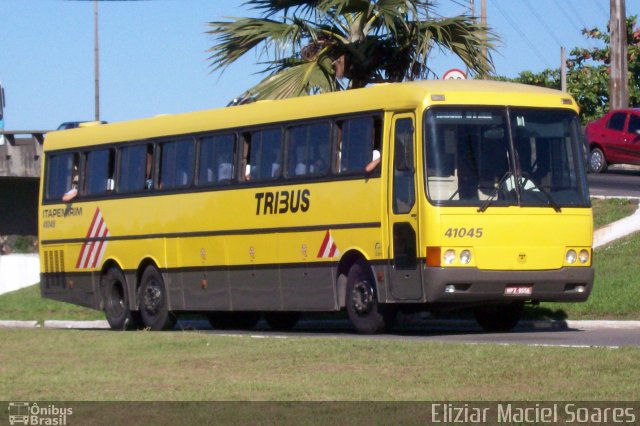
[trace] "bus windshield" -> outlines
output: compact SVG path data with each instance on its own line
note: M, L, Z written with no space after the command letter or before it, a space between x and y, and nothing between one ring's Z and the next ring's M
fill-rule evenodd
M490 206L514 206L551 207L558 211L563 207L585 207L589 205L584 168L579 145L579 126L576 114L571 111L547 109L520 108L478 107L434 107L425 113L425 134L426 182L429 199L437 205L478 206L480 211L484 211Z

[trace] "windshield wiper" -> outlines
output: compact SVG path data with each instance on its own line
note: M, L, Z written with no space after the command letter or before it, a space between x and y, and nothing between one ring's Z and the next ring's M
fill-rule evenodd
M541 193L544 194L547 199L550 206L557 212L561 212L561 208L553 198L550 193L543 188L541 187L537 187L539 188Z
M557 202L553 198L551 194L541 186L538 186L534 180L525 173L521 174L525 182L522 182L521 189L525 192L525 184L530 181L538 192L544 195L548 202L548 205L553 208L557 212L561 212L561 208Z
M491 193L485 202L478 208L477 212L481 213L485 211L491 205L499 191L501 187L508 178L513 175L511 171L507 170L500 180L498 182L496 186Z

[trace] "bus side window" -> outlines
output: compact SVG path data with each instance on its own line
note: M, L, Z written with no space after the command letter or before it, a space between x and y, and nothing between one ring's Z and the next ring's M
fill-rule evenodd
M234 175L234 165L236 142L236 138L234 134L229 135L209 136L200 139L198 185L205 186L231 182Z
M65 153L63 154L54 154L49 156L47 160L47 175L45 183L45 198L48 200L61 200L64 195L78 185L79 175L79 153Z
M330 123L315 124L292 127L287 130L287 166L286 177L307 176L322 176L326 175L329 168L330 130Z
M119 150L118 177L117 188L119 192L129 192L140 191L146 188L147 181L151 180L153 161L153 145L139 145L125 146Z
M85 169L84 189L83 193L89 195L99 195L107 193L114 189L115 153L115 149L102 149L100 150L93 150L86 153L85 160Z
M360 173L364 172L369 163L378 159L381 152L381 120L371 117L359 117L351 119L341 120L337 122L338 148L338 173ZM377 165L373 165L374 170Z
M244 135L245 139L245 180L250 181L257 181L274 180L281 176L282 154L282 130L278 128L276 129L259 130Z
M190 138L163 143L160 147L159 151L161 156L159 177L160 177L159 187L163 189L182 188L190 186L193 180L194 158L194 141Z

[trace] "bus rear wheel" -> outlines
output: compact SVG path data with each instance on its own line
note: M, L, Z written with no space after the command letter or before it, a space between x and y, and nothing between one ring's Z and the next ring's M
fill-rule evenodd
M264 312L264 318L267 323L271 329L279 331L287 331L293 329L299 320L300 316L300 312Z
M103 292L104 310L107 321L113 330L127 330L139 328L141 321L138 313L130 310L129 305L129 300L126 281L124 275L120 269L116 267L112 267L101 277L101 287Z
M235 329L242 330L249 330L254 328L260 319L260 313L249 311L247 312L218 312L210 313L206 316L209 322L214 329L229 330Z
M504 332L512 330L518 323L522 315L524 306L524 302L512 302L508 304L500 304L496 305L482 306L475 308L474 313L476 319L479 324L485 331L494 332Z
M144 326L153 331L171 329L175 326L177 319L173 313L169 312L168 305L166 288L161 274L159 270L153 266L149 266L144 270L139 291L139 295L140 313Z
M376 334L384 331L391 319L383 307L379 305L375 289L374 280L370 269L367 265L360 263L355 263L350 267L347 278L347 284L346 305L349 318L358 333L365 334Z

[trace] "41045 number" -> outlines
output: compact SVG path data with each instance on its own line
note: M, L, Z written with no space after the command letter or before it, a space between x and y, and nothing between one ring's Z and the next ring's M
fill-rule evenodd
M462 238L466 237L471 238L483 238L483 228L477 227L479 228L473 228L475 227L469 228L462 227L460 228L448 228L444 235L449 238Z

